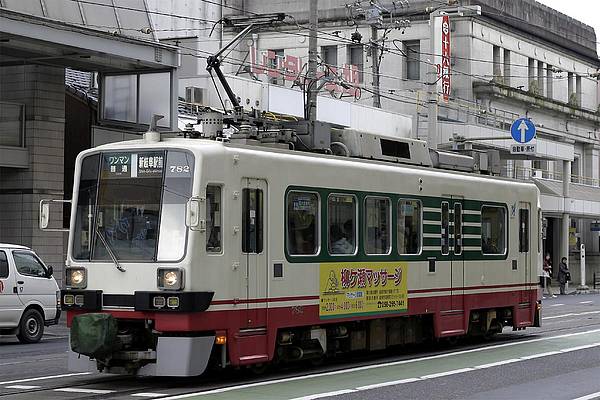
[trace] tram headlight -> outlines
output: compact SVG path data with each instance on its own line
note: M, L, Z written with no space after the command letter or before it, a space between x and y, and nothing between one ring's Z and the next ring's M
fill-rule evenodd
M183 278L183 270L178 268L159 268L157 272L157 285L159 289L172 290L179 290L183 289L184 285Z
M67 268L65 275L65 283L67 288L83 289L87 287L87 274L85 268L79 267L73 268Z

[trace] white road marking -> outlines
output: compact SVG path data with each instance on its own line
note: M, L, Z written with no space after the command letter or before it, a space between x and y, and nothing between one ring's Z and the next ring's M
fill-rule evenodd
M155 397L166 396L166 394L162 393L155 393L144 392L140 393L136 393L131 395L131 396L138 397Z
M358 390L347 389L345 390L334 391L322 393L305 396L292 399L290 400L312 400L321 398L346 394L353 393L357 391Z
M4 385L17 383L30 382L35 381L52 379L59 378L75 376L89 375L92 372L84 372L80 373L74 373L55 375L30 378L16 380L0 382L0 385Z
M424 380L428 379L432 379L447 376L475 370L473 369L475 368L462 368L460 369L452 370L421 376L420 379Z
M408 379L403 379L394 381L390 381L376 384L369 385L357 387L356 390L362 391L365 390L369 390L382 387L388 386L392 386L420 381L422 379L418 378L406 378Z
M228 392L243 389L271 385L281 383L297 381L328 376L332 376L373 369L393 366L413 363L423 361L445 358L458 355L473 353L495 349L551 340L584 335L600 332L600 328L586 331L558 335L554 336L501 344L435 355L418 358L364 366L321 373L311 374L271 380L239 385L225 387L204 391L179 395L163 398L163 400L176 400L188 398L196 396L201 396ZM555 354L551 351L548 355Z
M78 393L99 394L106 394L113 393L116 391L114 390L103 390L97 389L75 388L59 388L57 389L52 389L55 391L61 392Z
M28 385L11 385L9 386L5 386L6 389L19 389L23 390L36 389L41 387L42 386Z
M590 304L594 302L592 301L583 301L579 302L579 304Z
M556 307L566 305L563 303L558 303L550 305L550 307Z
M591 400L596 399L600 397L600 392L596 392L596 393L589 394L572 400Z
M600 346L600 342L596 342L588 345L583 345L569 348L558 350L562 353L564 353L576 351L586 349Z
M473 368L477 369L484 369L499 366L508 364L521 361L520 357L519 359L515 358L516 359L509 359L496 362L489 363L487 364L478 365Z
M570 313L552 316L544 317L543 316L542 320L546 320L560 318L575 316L598 314L600 313L600 309L595 311L589 311L578 313Z
M535 354L527 356L520 357L521 360L529 360L558 354L562 354L561 353L560 351L549 351L551 352L547 352Z

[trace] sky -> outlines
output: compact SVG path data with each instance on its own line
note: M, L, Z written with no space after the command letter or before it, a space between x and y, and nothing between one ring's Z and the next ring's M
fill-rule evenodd
M596 41L600 42L600 0L536 0L562 13L570 16L594 28L596 33ZM600 53L600 44L597 43L597 48Z

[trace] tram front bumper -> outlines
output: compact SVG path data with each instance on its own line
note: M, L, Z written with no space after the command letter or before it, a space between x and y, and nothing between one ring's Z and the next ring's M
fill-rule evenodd
M158 339L156 351L152 354L155 358L135 371L127 371L119 367L107 366L102 372L118 374L131 374L141 376L161 376L184 377L201 375L206 369L216 336L203 336L201 337L159 337ZM87 356L81 355L69 349L68 356L68 370L74 372L96 372L99 366L97 361Z

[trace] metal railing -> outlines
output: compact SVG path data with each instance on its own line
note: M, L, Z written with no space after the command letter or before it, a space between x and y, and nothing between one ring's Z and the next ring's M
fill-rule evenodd
M522 180L528 180L533 178L538 179L544 179L563 182L563 173L554 171L528 167L518 166L513 166L511 167L502 167L501 172L501 176ZM594 187L600 187L600 179L584 176L571 174L571 183Z

